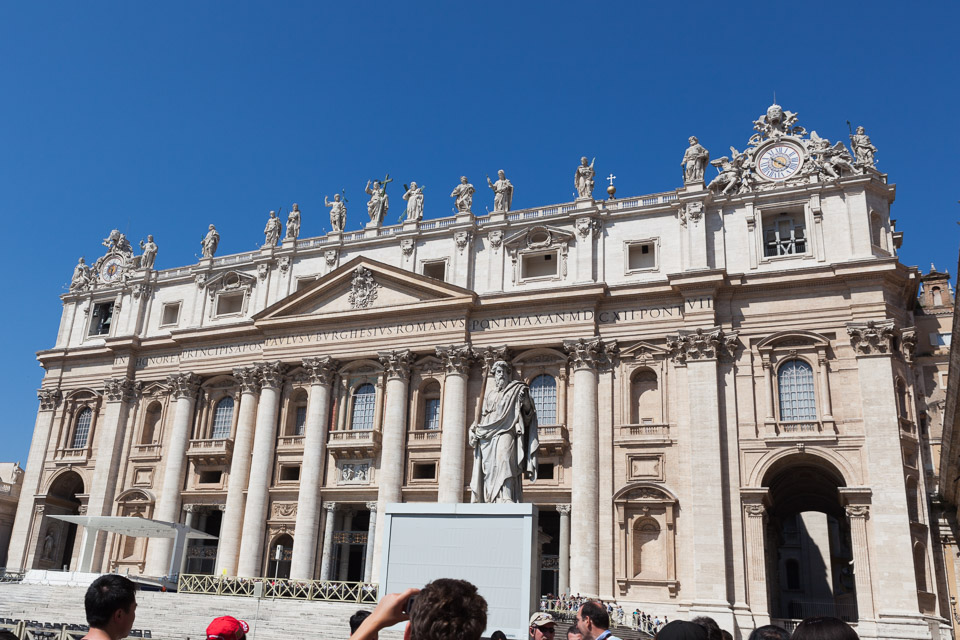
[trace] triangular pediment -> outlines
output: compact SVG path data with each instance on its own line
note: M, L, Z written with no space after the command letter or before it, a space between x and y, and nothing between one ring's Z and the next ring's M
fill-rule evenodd
M507 237L502 243L509 249L538 249L567 244L573 240L574 234L566 230L549 225L537 225L520 231Z
M642 361L648 359L664 358L668 356L670 352L662 347L657 346L645 341L639 341L631 346L620 351L620 359L634 359Z
M333 318L402 313L429 313L437 307L468 306L475 300L476 294L470 290L360 256L352 260L300 290L265 309L253 318L259 324L271 324L278 321L327 316Z

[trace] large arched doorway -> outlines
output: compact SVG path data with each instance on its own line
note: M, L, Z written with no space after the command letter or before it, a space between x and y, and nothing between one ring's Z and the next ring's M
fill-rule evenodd
M849 521L841 501L839 489L845 485L842 474L825 460L811 455L797 454L783 459L767 472L762 484L769 488L769 515L766 531L766 574L771 618L800 619L812 616L833 616L855 623L858 619Z
M292 558L293 538L288 534L281 534L274 539L269 547L268 577L273 577L285 579L289 578Z
M52 570L69 569L74 565L78 526L73 523L68 523L49 517L43 517L40 524L36 550L33 564L34 568ZM57 477L52 483L45 498L43 508L44 516L63 515L79 515L81 506L80 496L84 494L84 484L80 475L73 471L66 471Z

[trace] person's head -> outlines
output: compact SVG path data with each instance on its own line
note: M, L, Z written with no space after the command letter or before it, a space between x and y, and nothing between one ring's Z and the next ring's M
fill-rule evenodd
M689 136L688 141L690 146L696 145L698 142L698 138L695 136Z
M417 188L417 184L415 181L411 181L409 189L413 190Z
M440 578L426 585L419 593L409 611L410 621L405 630L404 640L445 640L456 637L460 640L478 640L486 627L487 619L487 604L474 585L463 580Z
M774 104L769 107L766 114L769 121L779 121L783 116L783 111L781 105Z
M581 165L584 166L588 166L588 161L587 157L582 157L581 160Z
M490 635L491 640L508 640L504 632L500 630L496 630Z
M556 627L555 621L550 614L542 612L536 612L531 617L529 623L529 637L533 640L554 640Z
M790 633L783 628L773 625L766 625L756 628L750 635L748 640L790 640Z
M214 224L210 224L208 228L211 231L215 230L215 228Z
M299 211L298 205L297 203L293 203L292 208L293 211Z
M500 179L504 179L505 177L505 171L501 169L501 170L498 171L498 176Z
M733 640L733 636L732 635L729 631L725 630L721 630L721 635L722 633L723 640Z
M271 218L275 218L277 215L276 211L272 210L270 212L270 216Z
M574 623L567 629L566 636L566 640L582 640L582 635L576 623Z
M373 188L375 189L379 188L380 184L378 180L374 180L373 183Z
M862 126L858 126L856 130L856 133L859 134L864 134L865 132L865 128Z
M231 616L223 616L214 619L208 626L206 632L206 640L244 640L249 630L249 626L247 622L240 620Z
M461 176L460 180L461 184L467 184L468 182L468 180L466 176Z
M354 614L349 618L349 623L351 634L355 633L361 624L371 613L370 611L360 610Z
M339 202L341 198L341 194L335 194L334 199L337 202Z
M797 626L791 636L792 640L858 640L858 635L851 626L839 618L826 616L804 618Z
M148 242L152 242L154 241L154 237L152 235L148 235Z
M123 576L108 574L96 579L87 590L84 601L87 622L89 626L103 630L113 639L125 638L134 624L137 605L135 595L137 587L133 582Z
M9 630L4 629L0 631L0 640L19 640L18 636Z
M723 640L722 632L717 622L712 618L705 616L692 618L691 622L692 622L701 626L707 631L707 636L708 640Z
M692 622L676 620L667 624L657 631L655 637L656 640L707 640L708 637L706 629L700 625Z
M583 640L595 640L601 633L609 628L609 616L605 608L596 602L588 601L580 607L577 617L577 625L581 633Z
M510 367L508 363L502 360L497 360L492 367L492 372L498 389L502 389L510 379Z

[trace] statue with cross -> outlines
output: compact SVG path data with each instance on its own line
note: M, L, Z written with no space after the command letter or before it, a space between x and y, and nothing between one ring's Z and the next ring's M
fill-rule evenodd
M367 204L369 214L371 222L377 226L381 225L386 216L389 206L389 201L386 192L387 184L393 181L387 173L383 181L373 180L371 185L371 181L368 181L365 192L370 195L370 199Z

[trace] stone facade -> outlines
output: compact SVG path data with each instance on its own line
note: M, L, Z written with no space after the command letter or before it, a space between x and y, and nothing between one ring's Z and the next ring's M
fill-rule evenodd
M749 150L714 162L721 176L707 185L693 173L681 189L638 197L594 201L589 194L569 203L476 216L467 209L454 216L283 241L253 252L201 259L198 264L158 271L114 247L63 296L63 317L55 345L37 356L47 372L11 548L10 566L45 567L76 563L82 533L55 526L44 512L137 515L191 523L220 537L216 544L189 547L187 572L378 581L382 505L400 501L466 502L473 455L466 443L491 361L505 358L531 389L539 414L540 479L523 487L524 500L540 507L544 591L592 595L675 615L711 614L741 636L772 619L831 613L856 621L861 637L925 637L948 616L941 557L932 544L924 501L939 446L938 400L947 354L929 340L950 322L951 305L917 298L922 276L896 259L902 239L889 215L896 189L870 164L841 161L846 152L796 125L796 114L772 108L756 124ZM95 545L95 567L160 575L168 567L169 543L105 536ZM793 563L827 542L820 569L795 570Z
M0 567L5 567L7 560L6 554L9 546L23 478L23 470L18 463L0 463Z

